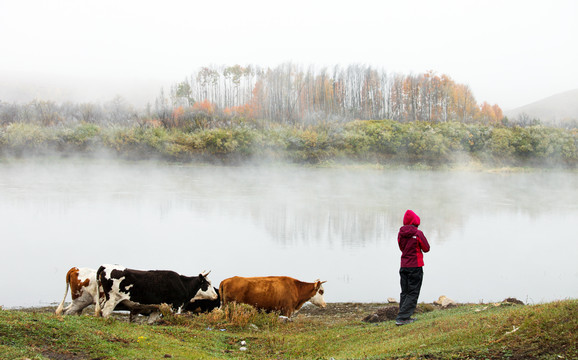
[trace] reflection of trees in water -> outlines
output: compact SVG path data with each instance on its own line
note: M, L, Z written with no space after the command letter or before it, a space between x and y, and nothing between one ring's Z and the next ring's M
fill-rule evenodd
M395 242L405 209L411 208L423 219L421 228L431 240L440 243L463 230L469 221L478 217L510 217L519 214L537 219L544 214L578 212L578 177L575 172L493 173L469 172L311 169L298 167L278 170L274 169L213 167L183 167L165 166L159 172L157 167L127 166L114 167L112 173L106 166L87 163L59 170L58 165L39 167L2 167L3 180L0 189L6 204L25 202L36 209L47 208L49 212L67 212L74 204L85 202L95 209L123 209L123 205L128 205L128 209L157 209L162 218L181 208L193 217L217 219L225 226L229 219L245 221L265 231L272 240L281 244L316 243L353 247L376 242Z
M252 214L254 222L264 227L274 241L288 245L312 242L323 243L332 245L359 246L370 243L387 242L396 242L399 228L402 224L403 213L384 212L379 210L371 211L360 209L333 209L325 211L294 211L294 209L281 208L275 209L271 208L267 210L261 209ZM454 230L459 230L464 220L459 219L468 217L462 213L458 216L452 216L446 213L439 214L436 209L431 217L424 211L421 229L425 232L429 239L435 239L438 243L449 237Z
M315 182L311 184L310 179L281 183L261 189L257 186L247 193L238 194L234 201L221 199L223 206L220 210L232 216L247 217L258 227L265 229L273 241L289 245L300 243L323 243L334 245L354 246L378 242L395 242L404 212L408 208L415 210L422 219L422 229L429 238L441 243L463 229L470 219L477 216L513 216L520 214L538 218L543 212L577 210L576 176L568 173L523 173L505 174L442 172L399 172L387 173L373 172L368 176L351 176L338 180L332 177L333 173L325 174L316 170Z
M344 245L349 246L361 245L390 239L392 234L387 219L381 214L364 211L360 209L350 209L336 208L332 209L313 207L298 210L284 206L276 208L262 209L252 214L255 222L263 225L274 240L285 245L293 245L297 243L307 243L311 242L327 244L334 246Z

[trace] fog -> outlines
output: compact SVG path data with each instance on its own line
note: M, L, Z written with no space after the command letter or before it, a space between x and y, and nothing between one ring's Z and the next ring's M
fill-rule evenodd
M194 2L174 0L161 3L129 0L120 2L107 0L96 2L23 0L0 2L0 37L2 44L0 63L0 101L29 101L39 95L35 88L44 86L42 78L48 76L50 89L94 101L119 95L131 100L136 87L156 94L160 90L155 83L181 81L201 66L247 64L271 67L290 61L299 64L321 66L364 64L386 69L390 73L418 74L432 70L451 76L456 82L469 85L479 102L497 104L505 111L578 87L578 47L570 45L577 42L578 24L575 20L578 4L572 0L559 0L548 3L521 0L476 2L458 0L395 2L358 1L354 3L329 1L295 1L281 10L262 0ZM33 81L18 98L14 97L21 82ZM10 74L16 75L16 82L5 82L4 77ZM109 86L118 82L124 83L122 87ZM70 88L68 79L76 80Z
M60 104L65 102L82 103L105 103L119 96L137 110L144 110L148 104L154 104L155 99L163 88L168 89L182 78L167 78L163 80L152 77L131 77L118 75L113 77L99 77L88 74L82 75L67 75L47 74L40 72L36 73L14 72L4 72L0 70L0 77L3 81L0 85L0 101L23 104L27 103L36 99L50 101Z
M170 269L190 276L209 269L215 286L229 276L288 275L305 281L326 280L326 300L330 302L349 301L371 302L399 296L399 252L396 237L405 209L414 209L422 219L421 227L433 248L425 257L425 277L421 300L429 303L443 294L461 302L496 301L512 296L531 303L578 297L578 272L573 257L578 249L575 236L565 234L578 215L578 182L575 173L562 171L522 173L461 172L314 168L287 166L259 166L237 167L165 164L158 162L137 163L108 160L69 159L56 161L11 161L0 163L0 217L2 221L3 250L0 254L1 288L11 290L0 293L0 304L9 307L46 305L62 300L65 272L72 266L97 268L102 263L117 263L136 269Z

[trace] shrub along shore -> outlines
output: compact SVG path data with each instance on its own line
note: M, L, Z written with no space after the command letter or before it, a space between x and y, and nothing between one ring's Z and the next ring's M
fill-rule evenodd
M468 124L457 122L400 122L389 120L359 120L345 123L335 123L303 127L273 124L262 126L256 123L236 123L223 127L189 130L143 124L125 127L117 125L105 126L88 123L81 123L74 125L44 126L26 123L13 123L0 128L0 156L4 158L52 155L72 155L89 156L112 155L128 159L158 159L183 162L198 161L237 163L256 161L282 161L309 164L344 162L438 166L453 165L473 162L487 165L576 168L578 161L578 131L544 126L508 127L500 125Z

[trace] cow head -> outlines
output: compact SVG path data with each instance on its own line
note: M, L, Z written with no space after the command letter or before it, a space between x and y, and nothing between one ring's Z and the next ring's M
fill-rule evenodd
M214 300L218 298L218 296L213 287L210 281L207 276L211 271L199 274L198 278L200 282L200 288L195 295L190 301L191 302L198 300L208 299L209 300Z
M324 294L324 290L322 284L326 282L327 281L323 281L323 282L318 279L319 280L316 280L314 284L315 294L309 301L313 304L320 307L324 308L326 307L326 303L323 296Z

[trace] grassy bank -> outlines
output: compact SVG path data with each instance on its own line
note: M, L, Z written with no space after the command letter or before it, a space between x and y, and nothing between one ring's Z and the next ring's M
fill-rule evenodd
M464 305L445 310L438 309L418 314L418 322L397 328L393 322L367 323L360 320L385 304L331 304L324 310L304 308L291 322L282 322L273 314L259 314L246 306L198 316L166 316L160 325L129 323L122 317L103 319L86 316L57 317L48 310L0 310L0 358L5 359L219 359L424 359L572 359L578 357L578 299L543 304L498 306L478 304ZM240 350L242 341L246 342L246 351Z
M235 163L255 161L282 161L300 163L346 162L438 166L466 164L470 162L503 166L564 167L575 168L578 163L578 131L540 126L520 127L491 126L481 124L409 122L401 123L389 120L374 121L359 121L303 127L280 125L262 126L256 123L243 123L217 128L190 130L147 125L130 127L106 126L84 123L71 126L51 127L22 123L15 123L0 128L0 158L53 155L112 156L130 159L158 159L183 162L196 161Z

